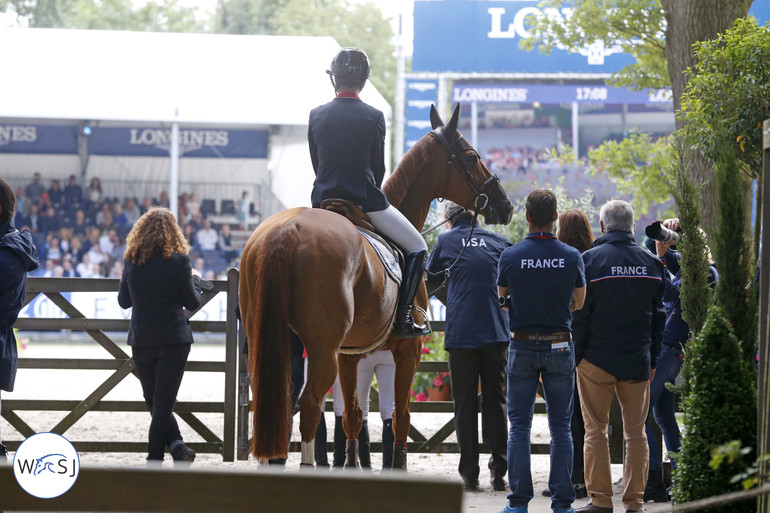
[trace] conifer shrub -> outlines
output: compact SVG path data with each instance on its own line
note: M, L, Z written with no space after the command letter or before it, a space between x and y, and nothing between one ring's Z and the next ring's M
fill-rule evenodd
M688 393L684 402L684 420L685 430L674 476L674 502L682 503L740 490L741 483L730 483L733 476L740 474L756 457L755 451L732 463L725 461L716 469L711 467L712 450L729 441L738 440L742 447L756 447L756 395L750 370L742 357L739 343L721 308L715 305L710 308L704 328L688 345L684 365L686 378L688 382ZM709 513L731 513L754 512L755 500L751 499L725 506L709 509Z

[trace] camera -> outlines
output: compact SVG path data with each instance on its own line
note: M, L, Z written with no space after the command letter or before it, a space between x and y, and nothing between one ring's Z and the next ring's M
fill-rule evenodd
M499 296L499 303L501 308L509 308L509 310L512 306L511 297L512 296L509 295L505 296Z
M645 228L645 233L649 238L663 243L678 242L680 235L677 231L671 230L662 225L662 221L656 221Z

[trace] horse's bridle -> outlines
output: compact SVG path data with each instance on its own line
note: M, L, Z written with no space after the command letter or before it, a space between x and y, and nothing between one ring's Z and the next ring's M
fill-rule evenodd
M466 151L473 151L476 155L477 159L482 160L477 151L471 147L463 148L458 152L453 146L463 138L458 131L458 136L454 141L450 142L444 133L443 127L439 127L432 130L429 134L437 140L447 153L449 160L448 165L454 165L472 189L475 195L474 205L477 212L485 209L489 203L489 195L486 190L500 182L499 177L494 173L479 186L474 180L470 169L458 158L457 154ZM480 200L484 203L479 204Z

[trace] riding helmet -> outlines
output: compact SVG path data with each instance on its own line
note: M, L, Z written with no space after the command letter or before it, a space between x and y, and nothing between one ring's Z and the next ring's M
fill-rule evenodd
M366 54L362 49L355 47L344 47L335 56L327 73L333 77L338 77L342 78L351 77L357 77L366 80L370 75L370 69L369 60Z

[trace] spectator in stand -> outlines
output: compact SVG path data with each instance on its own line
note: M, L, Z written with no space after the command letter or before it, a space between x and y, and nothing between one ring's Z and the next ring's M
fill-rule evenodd
M113 265L108 275L108 278L114 278L121 279L124 266L123 261L119 260L116 260ZM125 247L122 248L125 249Z
M106 276L104 269L105 269L104 264L96 264L94 267L94 273L93 278L105 278Z
M99 239L99 245L102 252L107 256L111 256L116 245L117 241L117 229L111 227L107 232L103 233Z
M204 275L204 279L210 281L212 281L216 279L216 275L213 269L207 269Z
M71 242L72 234L71 228L65 226L61 226L59 230L58 235L60 242L60 246L63 253L68 254L70 253L70 246Z
M198 248L202 251L215 251L219 240L219 235L216 229L212 225L211 220L206 218L207 219L203 219L203 225L196 233L196 239Z
M51 187L47 191L50 202L57 212L62 212L64 207L64 193L61 187L60 181L57 179L53 179L51 183Z
M116 223L114 221L111 209L108 209L102 212L102 217L101 222L97 222L97 227L102 235L106 233L110 230L118 228Z
M25 195L25 191L24 187L17 187L16 198L17 201L16 206L16 215L22 214L26 218L30 213L30 208L33 202ZM15 225L18 227L18 223Z
M76 270L74 268L72 258L70 255L65 255L62 260L61 266L63 271L63 277L78 277Z
M251 203L251 199L248 191L244 190L242 193L242 196L237 205L236 216L242 230L248 230L248 223L250 215Z
M170 208L170 202L169 197L167 191L163 190L160 194L158 202L158 206L166 208Z
M49 277L54 277L54 268L56 265L53 260L44 260L44 266L41 266L42 271L40 274L36 274L36 276Z
M154 204L152 198L148 196L145 196L142 202L142 204L140 208L142 214L146 213Z
M73 236L70 241L70 245L69 252L75 264L81 262L84 255L85 251L83 247L81 238L78 236Z
M41 254L44 253L46 260L52 260L56 263L60 263L63 257L63 253L61 250L59 238L55 236L51 236L46 246L41 250Z
M142 214L141 210L136 203L136 200L132 197L126 197L124 204L123 213L125 216L127 224L129 228L134 225L139 218ZM149 200L149 197L145 199Z
M48 206L45 211L45 215L40 217L38 224L39 231L45 234L59 231L61 224L60 216L56 212L53 206Z
M200 212L200 205L197 199L197 195L193 192L188 198L185 204L187 215L191 218L195 217L202 212Z
M238 251L234 247L232 241L232 237L229 223L223 223L220 229L218 244L224 258L229 262L235 259L238 255Z
M95 276L96 272L95 266L90 260L89 253L83 253L81 262L76 265L76 270L79 276L85 278L91 278Z
M93 226L86 229L87 236L83 242L84 249L87 253L94 245L99 245L99 237L101 236L100 232L98 228Z
M123 211L121 203L116 202L112 205L113 217L114 221L117 227L122 231L125 229L128 224L128 220ZM129 232L126 230L126 234Z
M202 276L206 275L205 263L205 259L199 256L194 258L194 270L196 270Z
M85 236L90 225L90 221L85 217L85 213L83 209L80 208L75 211L75 218L72 224L73 232L74 235Z
M125 239L118 232L114 232L114 237L111 239L113 244L113 249L110 255L112 262L122 261L125 250Z
M32 203L30 207L29 214L27 217L27 222L33 235L37 232L39 232L39 223L40 219L39 208L36 204Z
M35 172L33 175L33 181L25 187L26 194L32 203L36 204L40 201L40 197L45 191L45 186L41 182L41 176L39 172Z
M64 187L64 200L69 211L73 211L75 209L80 208L83 202L83 193L82 189L78 183L76 176L73 174L69 176L68 184Z
M89 214L89 217L94 217L103 199L103 194L100 179L97 177L93 177L85 192L86 200L86 209Z
M195 230L193 226L189 224L185 224L183 228L183 234L188 243L191 247L191 252L198 252L197 241L195 235Z
M106 262L107 257L102 251L99 245L98 241L94 244L93 244L88 252L89 260L95 265L100 265Z

